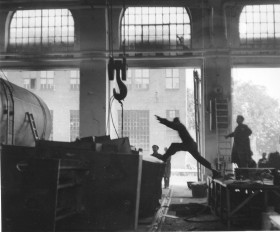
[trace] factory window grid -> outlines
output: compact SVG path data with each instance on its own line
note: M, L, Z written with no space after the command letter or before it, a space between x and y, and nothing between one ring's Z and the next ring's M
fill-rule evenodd
M41 71L40 74L40 89L43 90L54 90L54 71Z
M80 119L79 110L70 110L70 141L74 141L79 137L80 123Z
M123 115L124 116L123 121L123 136L125 137L129 137L130 144L136 147L137 149L142 148L144 152L145 151L148 152L150 147L149 142L150 137L149 134L149 111L147 110L124 110ZM121 126L122 120L121 116L122 114L120 110L118 112L118 134L121 135Z
M149 69L135 69L135 88L138 89L147 89L145 90L149 89L149 82L150 82L149 78L150 74Z
M126 84L127 87L130 91L132 88L132 71L133 70L129 69L127 71L125 84Z
M191 47L191 27L189 14L184 7L128 7L125 11L121 23L121 36L122 46L125 46L128 50L147 49L153 48L160 49L187 49Z
M23 81L23 87L26 89L35 90L36 88L36 79L38 75L38 72L36 71L30 71L26 72L27 71L23 72L20 73L22 73Z
M259 46L267 48L271 47L272 48L280 46L280 4L272 4L270 5L248 5L244 7L241 13L239 21L239 33L241 46L250 47L254 47Z
M166 89L179 89L179 69L167 69L165 70L166 76L165 81L166 85Z
M75 37L74 32L74 20L71 13L68 9L37 9L35 10L17 10L13 15L10 23L9 34L9 49L14 50L22 50L26 49L30 50L48 50L51 48L66 48L67 51L69 48L73 49Z
M177 132L172 129L171 129L167 127L166 128L167 141L178 142L180 142L180 139ZM174 121L172 120L176 117L179 117L180 113L179 110L166 110L166 119L170 121Z
M70 70L70 89L76 91L74 90L79 90L80 88L80 76L79 72L80 74L79 70Z
M24 88L29 89L35 89L36 87L36 79L34 78L24 78L24 82L23 84Z

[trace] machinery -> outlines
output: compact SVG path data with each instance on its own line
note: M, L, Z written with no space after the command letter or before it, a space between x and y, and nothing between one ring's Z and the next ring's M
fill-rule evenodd
M37 96L31 92L0 78L0 126L1 144L0 148L1 166L2 231L80 231L113 231L118 230L137 231L138 217L154 213L161 197L161 182L164 170L164 164L153 160L142 160L142 155L132 153L128 138L123 138L111 140L109 136L83 138L75 142L63 142L47 141L51 130L51 117L50 112L45 103Z
M30 121L29 122L28 114L31 114L34 118L34 122L39 139L46 140L48 139L51 132L51 115L49 110L46 104L37 96L33 93L27 90L0 78L0 144L6 144L24 146L35 146L35 141Z

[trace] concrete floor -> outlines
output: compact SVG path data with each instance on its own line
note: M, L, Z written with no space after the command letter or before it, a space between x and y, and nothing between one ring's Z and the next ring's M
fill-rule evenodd
M227 229L225 224L222 223L219 218L213 215L210 211L206 212L207 208L207 197L201 198L195 198L192 196L192 192L187 186L179 185L173 185L171 188L172 193L171 195L171 199L168 212L164 217L163 221L160 227L160 231L220 231L224 231ZM183 210L189 205L197 205L201 206L202 210L200 210L201 214L197 213L197 215L191 215L191 210ZM173 208L181 209L178 211L174 211Z
M165 197L165 202L163 202L161 212L158 216L162 218L153 221L154 224L150 227L149 231L158 231L162 232L173 231L171 232L180 231L228 231L226 223L221 221L219 217L215 216L211 211L208 206L207 197L201 198L194 198L192 195L192 191L186 186L188 185L173 185L168 189L163 189L163 200ZM232 225L230 231L238 231L251 230L248 227ZM192 209L186 211L186 207L193 206L200 206L201 208L196 214L192 214ZM173 210L177 208L181 209L178 212Z
M187 186L187 182L184 177L184 179L177 180L173 180L169 189L162 189L162 198L161 207L154 215L139 222L138 232L154 232L166 232L170 231L174 232L179 231L228 231L226 223L221 221L219 217L215 216L211 211L208 206L207 197L201 198L195 198L192 196L192 192ZM251 225L240 225L240 222L239 225L232 225L230 231L253 231L250 229ZM193 205L201 207L202 210L197 211L193 213L192 209L188 207Z

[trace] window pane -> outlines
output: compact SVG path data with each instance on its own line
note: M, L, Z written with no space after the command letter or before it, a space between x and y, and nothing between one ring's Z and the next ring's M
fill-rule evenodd
M118 133L121 134L123 133L124 137L129 137L129 140L130 144L138 148L142 148L142 149L147 151L148 150L150 146L149 142L150 138L149 133L150 133L149 122L149 111L147 110L124 110L123 115L123 122L121 119L122 112L120 110L117 112L118 118L118 126L119 130ZM123 123L123 131L121 131L122 125L122 121Z
M166 78L166 87L167 89L171 89L172 87L172 78Z
M278 45L276 40L277 36L276 35L278 28L277 24L280 17L280 13L278 9L279 9L280 5L275 5L272 4L268 5L248 5L244 7L241 13L240 18L239 29L241 41L242 44L246 44L251 45L257 42L259 47L260 43L263 46L267 45L272 46Z
M141 77L142 73L142 70L138 69L136 69L135 72L135 76L137 77Z
M173 77L179 77L179 69L173 69Z
M122 24L122 28L126 26L135 27L135 30L129 30L124 33L121 28L121 41L123 41L125 36L129 37L129 42L125 45L130 49L136 48L133 46L129 46L129 44L133 44L146 43L143 47L147 48L147 46L154 47L152 46L156 45L158 49L158 44L171 44L176 46L176 38L178 33L183 39L179 41L180 47L177 48L181 50L185 46L190 45L190 23L189 16L185 8L179 7L128 7L121 22ZM168 38L174 38L171 40Z
M40 9L36 10L20 10L16 11L11 20L11 25L10 23L11 31L9 41L10 44L15 43L34 44L48 46L51 44L54 45L56 44L62 47L63 43L68 47L73 45L74 39L74 21L72 15L70 11L66 9L45 9L43 10ZM27 40L30 43L26 43Z
M171 77L172 75L172 69L166 69L166 77Z
M149 77L149 69L143 69L143 77Z

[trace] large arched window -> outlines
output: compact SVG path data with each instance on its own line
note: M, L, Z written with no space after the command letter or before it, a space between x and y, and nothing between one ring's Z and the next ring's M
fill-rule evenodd
M122 27L121 32L121 37L122 45L125 45L129 49L143 49L147 48L170 49L179 49L190 48L191 35L190 22L189 16L185 8L181 7L128 7L125 12L121 22Z
M262 44L266 46L271 46L280 45L280 5L248 5L243 8L240 16L239 27L240 42L244 45L260 45Z
M17 49L19 48L23 48L54 47L72 47L74 44L75 35L74 34L74 21L71 12L67 9L37 9L35 10L18 10L14 13L10 23L9 40L9 47Z

